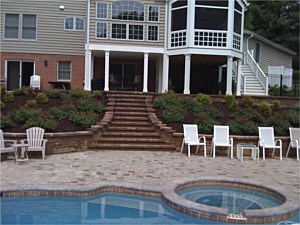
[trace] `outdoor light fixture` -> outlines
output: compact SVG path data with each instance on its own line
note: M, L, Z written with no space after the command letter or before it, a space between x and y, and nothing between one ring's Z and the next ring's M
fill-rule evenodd
M44 62L44 66L47 67L48 65L48 61L46 59Z
M60 6L59 7L60 10L64 10L64 6L62 5Z

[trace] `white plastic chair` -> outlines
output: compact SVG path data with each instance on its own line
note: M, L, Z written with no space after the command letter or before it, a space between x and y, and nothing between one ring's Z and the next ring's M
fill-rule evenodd
M0 152L1 154L4 153L14 152L14 147L8 146L5 145L5 142L15 144L18 142L15 140L4 140L3 133L3 132L0 128Z
M273 157L274 157L275 149L279 149L280 151L280 160L282 160L282 142L280 139L276 139L275 141L274 134L274 128L272 127L258 127L259 132L259 136L258 147L262 147L263 149L263 160L265 160L265 149L269 148L273 149L272 156Z
M42 159L45 159L45 152L47 139L43 139L45 129L38 127L33 127L26 130L27 139L21 141L21 143L25 144L29 144L29 146L27 150L28 152L31 151L41 151L42 153Z
M30 78L30 87L31 87L35 89L40 89L40 76L38 75L32 75Z
M287 158L290 150L290 148L294 148L296 149L297 159L299 162L300 147L299 143L300 139L300 128L289 128L290 134L290 141L287 151L286 156Z
M233 159L233 139L231 138L229 138L229 126L224 126L214 125L214 132L212 140L212 149L213 158L215 158L216 147L228 147L228 156L229 154L229 149L231 153L231 159Z
M199 147L200 146L204 146L204 157L206 157L206 138L203 136L199 137L198 131L198 127L197 125L193 125L183 124L184 137L182 143L181 149L181 153L182 153L185 145L189 146L188 147L188 157L190 157L190 146L197 146L196 153L197 155Z

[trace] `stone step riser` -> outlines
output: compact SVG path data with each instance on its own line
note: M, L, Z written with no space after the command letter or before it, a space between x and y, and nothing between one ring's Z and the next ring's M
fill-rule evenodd
M151 126L151 123L149 122L144 122L128 121L112 121L111 125L114 126L131 126L129 127L136 126Z
M103 135L103 137L136 137L134 138L141 137L143 138L148 137L148 138L155 137L160 137L160 135L156 133L152 133L136 132L105 132Z
M114 116L148 116L148 113L146 112L131 112L117 111L119 112L114 112Z
M144 131L144 132L148 131L146 132L154 132L154 129L150 127L128 127L126 126L122 127L110 126L109 128L108 126L108 131L113 131L128 132L136 132L136 131L140 132Z
M125 112L123 111L130 112L147 112L147 109L144 107L114 107L114 111L120 111Z
M135 144L136 145L132 144L92 144L91 143L90 148L96 149L95 148L99 149L112 150L134 150L138 149L151 150L170 150L174 151L175 147L173 147L169 145L155 145Z
M162 144L166 143L163 139L155 138L157 139L150 138L146 138L148 139L137 137L139 138L120 138L113 137L109 138L102 138L98 141L96 142L99 144L104 144L117 143L136 144L141 143L153 145L154 144Z
M149 118L145 116L146 117L141 117L125 116L114 116L113 119L113 121L149 121Z

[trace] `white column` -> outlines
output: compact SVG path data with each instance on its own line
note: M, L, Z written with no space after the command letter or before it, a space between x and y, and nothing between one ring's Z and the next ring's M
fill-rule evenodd
M110 53L107 49L105 52L105 78L104 91L109 91L109 61Z
M148 92L148 67L149 54L150 53L146 52L144 54L144 72L143 87L143 92Z
M218 94L221 95L222 93L222 89L221 91L222 87L221 89L222 77L222 70L223 72L222 68L224 67L220 66L217 68L219 68L218 73Z
M164 54L163 59L163 71L162 88L162 93L164 93L168 91L168 87L169 71L169 56L166 54Z
M195 0L188 0L187 17L187 46L191 47L194 46L194 34L195 12Z
M84 90L89 91L91 90L91 52L90 50L86 50L85 57L85 73L84 86Z
M186 94L190 94L190 77L191 61L191 56L190 54L186 54L185 57L185 66L184 83L184 92L182 93Z
M228 1L228 23L227 40L227 48L232 49L233 47L233 39L234 23L234 9L235 1Z
M236 91L236 95L239 96L241 95L241 74L242 70L241 72L242 63L242 59L238 59L237 62L237 82L236 86L237 84Z
M227 59L227 80L226 91L226 95L232 95L232 70L233 58L232 56L228 56Z
M162 81L163 65L163 58L164 57L160 56L159 57L156 61L157 65L157 69L156 84L156 93L161 93L162 91Z

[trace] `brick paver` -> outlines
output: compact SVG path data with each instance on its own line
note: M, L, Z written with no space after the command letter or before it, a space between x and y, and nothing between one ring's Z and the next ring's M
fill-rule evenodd
M87 152L82 152L47 156L46 160L38 159L30 159L29 164L19 165L15 164L12 160L6 160L1 162L1 191L7 190L50 189L66 190L73 189L87 189L103 182L123 182L161 187L166 183L175 179L186 178L199 178L203 177L220 178L236 178L269 185L285 192L299 204L300 192L300 178L299 161L289 158L285 158L281 161L276 158L268 158L264 161L260 160L260 162L254 161L246 157L242 163L236 159L232 160L226 157L207 158L197 155L193 155L189 158L184 154L178 152L124 151L89 151Z

